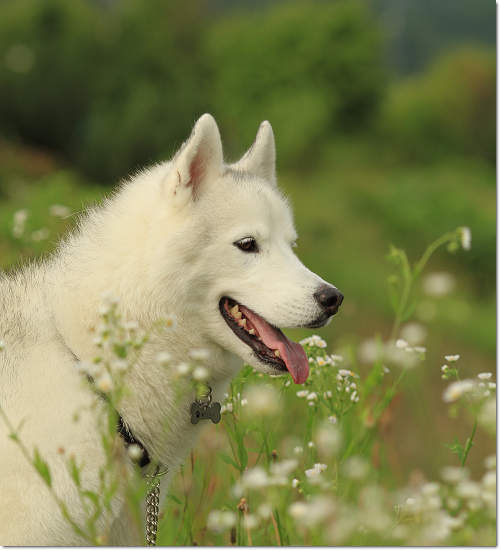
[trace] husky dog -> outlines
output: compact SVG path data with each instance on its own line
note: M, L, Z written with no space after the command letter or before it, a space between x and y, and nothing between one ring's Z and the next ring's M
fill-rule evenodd
M101 205L95 205L80 217L76 230L64 239L53 256L7 275L0 273L0 337L6 345L0 356L0 404L14 426L24 422L20 437L31 454L36 446L50 467L53 489L77 521L84 519L80 501L58 448L73 454L77 463L85 463L82 483L95 492L99 484L99 468L104 459L95 418L90 407L98 398L82 381L83 374L75 367L79 361L92 359L97 353L94 341L102 292L110 290L121 298L122 319L135 322L144 331L156 320L173 313L178 319L177 330L156 335L147 343L137 364L127 374L127 384L131 390L119 413L125 425L155 461L175 471L196 443L200 426L191 424L189 409L193 395L171 411L175 392L174 368L159 366L155 359L159 352L169 350L173 366L186 359L190 350L206 348L210 354L206 364L214 399L221 403L229 382L245 362L261 372L274 375L289 373L297 385L308 379L308 360L301 346L289 340L279 328L326 326L344 299L340 292L304 266L293 252L296 236L290 206L276 186L274 136L269 122L262 122L253 146L236 164L224 164L219 128L207 113L197 121L191 135L171 161L148 168L121 185L117 192ZM72 531L42 479L8 435L10 431L0 417L0 545L80 545L85 542ZM117 496L113 505L114 518L109 543L121 545L133 542L125 520L123 497ZM174 413L167 442L161 435L166 412ZM162 480L162 487L168 486L170 473ZM78 423L74 421L74 411L81 412Z

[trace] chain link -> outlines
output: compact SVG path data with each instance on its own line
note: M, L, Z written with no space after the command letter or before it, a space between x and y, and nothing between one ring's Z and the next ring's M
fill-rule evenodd
M147 511L146 520L146 530L147 546L156 546L156 541L158 525L160 491L160 477L164 475L168 472L168 467L163 472L159 473L159 467L158 465L152 475L146 475L147 483L152 488L147 492L146 501L146 513Z

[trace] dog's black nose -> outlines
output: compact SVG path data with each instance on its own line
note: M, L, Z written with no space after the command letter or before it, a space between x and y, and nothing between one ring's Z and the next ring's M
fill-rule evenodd
M318 303L329 316L336 314L344 298L343 294L339 290L334 287L327 285L323 285L313 294Z

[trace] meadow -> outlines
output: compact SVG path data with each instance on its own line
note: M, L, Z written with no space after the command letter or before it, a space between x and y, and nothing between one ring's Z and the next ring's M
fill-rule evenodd
M314 336L305 330L286 331L290 337L303 342L311 363L311 376L303 387L292 385L287 376L274 379L245 368L230 388L221 425L207 427L199 444L177 476L170 495L162 495L163 508L158 534L158 545L339 545L487 545L495 543L495 387L494 366L494 304L479 298L462 263L474 249L477 220L487 226L494 218L492 170L477 171L477 164L446 162L436 166L388 169L380 157L372 165L356 166L358 155L377 156L362 143L332 144L329 161L313 174L282 173L279 184L292 196L299 233L298 255L308 266L338 286L347 297L334 322ZM107 189L83 182L80 175L41 153L4 144L1 160L4 196L1 206L2 265L14 267L20 258L35 258L52 251L58 234L71 227L72 213L80 211L88 200L99 200ZM434 240L424 221L439 205L443 208L449 229L439 246L427 248L425 240ZM90 525L77 527L95 544L106 544L106 534L95 532ZM144 485L133 479L134 498L144 497ZM391 247L381 244L399 224ZM404 231L413 213L412 240ZM469 194L471 178L478 184L473 200ZM455 203L452 213L445 209L451 192ZM42 456L35 465L45 473ZM417 230L414 219L422 220ZM117 433L108 433L111 442Z
M218 122L230 162L247 150L261 121L268 118L275 132L279 186L292 202L299 237L295 251L307 267L340 289L346 298L330 325L317 331L287 330L289 338L302 342L310 359L311 375L305 386L295 386L288 377L275 378L259 375L246 366L230 386L220 425L209 425L163 500L157 545L496 545L496 139L496 58L493 50L457 41L441 56L430 54L421 72L398 78L385 64L383 27L368 1L264 3L256 10L212 10L201 0L142 2L132 0L110 3L48 0L26 4L6 0L0 6L0 203L0 267L8 271L55 251L58 237L73 227L75 214L111 191L113 185L139 168L171 156L202 112L211 112ZM96 530L96 520L109 512L109 502L121 482L135 518L148 486L137 476L123 477L111 451L118 442L111 409L102 435L109 455L100 495L78 488L88 513L86 525L73 525L89 543L106 545L106 533ZM119 300L108 297L103 322L109 329L105 345L121 357L140 352L143 338L120 325ZM96 385L116 407L122 397L124 373L101 359ZM184 376L187 384L203 385L202 355L195 353ZM489 6L463 0L453 15L465 10L484 20ZM50 472L42 456L26 456L50 485ZM430 42L439 40L428 20L419 22ZM68 457L68 466L78 486L82 467ZM22 446L22 431L11 425L12 434ZM60 503L67 522L72 514Z

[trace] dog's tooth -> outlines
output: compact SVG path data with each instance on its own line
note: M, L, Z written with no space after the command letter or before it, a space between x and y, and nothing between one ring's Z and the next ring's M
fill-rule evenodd
M241 319L238 323L239 326L245 328L246 328L246 326L247 320L245 319Z
M239 309L239 307L237 303L233 308L230 309L231 314L234 316L238 313Z
M242 313L240 312L238 312L234 314L233 317L238 320L242 318Z
M262 341L261 337L258 337L258 340L261 341Z
M281 357L280 352L279 350L275 350L274 352L275 356L280 357Z
M248 334L255 335L255 331L254 329L250 329L248 332L250 333Z

